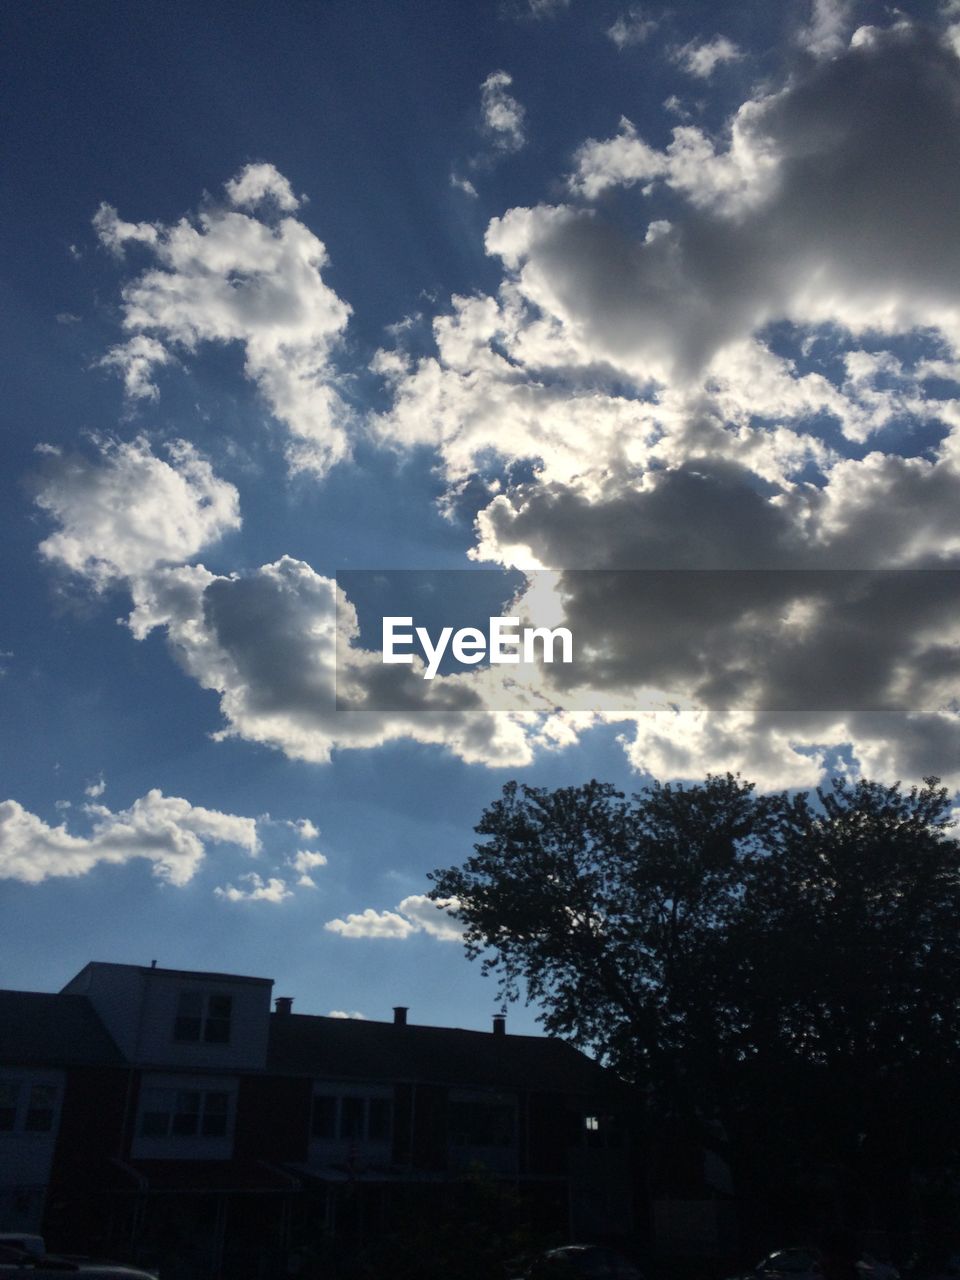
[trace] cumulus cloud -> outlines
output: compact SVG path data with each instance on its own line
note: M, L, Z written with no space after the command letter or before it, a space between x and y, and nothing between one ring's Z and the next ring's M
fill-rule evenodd
M743 55L735 43L725 36L719 34L710 39L696 39L691 41L674 51L673 60L688 74L696 78L705 80L710 78L718 65L741 59Z
M327 856L318 851L300 850L289 859L289 864L295 871L299 873L297 883L304 887L317 887L311 873L316 869L327 865L328 861Z
M152 377L154 368L170 363L170 354L160 341L144 334L138 334L124 343L113 346L98 362L99 366L118 370L123 378L126 393L129 398L152 400L158 397L159 391Z
M249 887L244 888L228 885L214 888L214 895L229 902L267 902L277 904L292 896L292 892L280 878L271 877L265 881L259 874L252 872L239 877L240 881Z
M607 30L607 35L620 50L645 43L657 28L658 22L639 6L633 6L628 10L619 16Z
M247 575L217 576L198 566L164 570L134 584L135 607L129 621L134 635L141 639L157 626L165 628L172 651L185 670L206 688L218 691L226 725L217 737L236 737L278 748L290 757L325 764L335 749L368 748L402 738L445 747L468 762L501 765L528 763L533 752L524 730L525 714L508 715L491 712L471 673L422 680L422 666L385 666L378 652L359 647L356 613L341 592L339 620L335 582L289 556Z
M155 455L144 437L131 442L99 441L95 459L48 450L42 453L34 500L60 527L39 544L42 557L90 580L98 589L117 579L140 577L160 565L181 563L240 525L238 495L234 486L216 477L209 463L185 440L166 446L167 461Z
M128 444L101 443L97 460L67 457L47 449L35 499L60 527L39 545L44 557L86 578L97 591L121 582L129 589L134 605L127 624L138 639L162 627L180 665L205 688L218 692L226 725L217 737L235 737L276 747L292 758L326 763L335 749L368 748L402 738L443 746L469 762L504 765L528 763L533 753L525 728L528 714L500 715L491 710L473 672L424 682L421 667L384 667L379 653L359 647L356 614L343 597L339 626L335 582L289 556L244 575L214 575L202 565L181 563L239 524L236 489L219 479L190 446L180 442L168 448L170 463L156 457L143 438ZM316 838L316 826L304 820L298 831L304 841Z
M489 74L481 85L481 108L484 128L497 150L506 153L514 153L525 145L525 109L508 91L513 82L511 74L499 69Z
M433 900L423 895L409 895L398 904L397 910L423 932L442 941L461 941L464 930L449 913L458 907L458 901L454 898Z
M294 194L288 180L270 163L248 164L236 177L224 184L229 201L235 206L253 208L265 201L273 201L282 212L293 212L299 207L300 201Z
M327 865L328 860L325 854L318 851L301 850L296 853L291 860L291 866L300 871L308 871L315 868Z
M367 1020L366 1015L361 1012L357 1011L331 1010L326 1016L339 1019L360 1020Z
M87 785L84 790L84 794L92 799L99 799L104 793L106 789L106 782L102 773L101 773L96 780Z
M463 930L449 913L457 908L457 899L445 899L434 901L423 895L409 895L392 911L377 911L369 907L362 912L348 914L345 919L336 918L324 924L325 930L350 938L381 938L404 939L418 933L425 933L442 941L462 941Z
M87 804L83 810L93 820L90 835L72 835L63 824L53 827L12 799L0 803L0 877L36 884L53 877L81 877L100 864L120 865L139 858L153 863L153 874L161 881L180 887L190 883L204 859L207 844L212 842L234 844L253 856L260 850L255 820L192 805L184 798L165 796L155 788L128 809L114 812L99 804Z
M647 674L679 694L676 705L647 716L596 713L624 725L623 745L635 767L670 776L736 767L772 786L815 782L832 745L846 744L861 768L882 777L948 771L959 758L955 692L959 636L951 598L916 594L922 574L889 591L868 575L854 592L797 590L795 571L934 569L960 564L960 304L960 253L954 225L960 187L960 62L946 34L905 20L847 35L849 7L837 1L814 4L790 78L755 91L717 132L681 123L664 147L646 140L629 120L577 149L563 201L509 209L489 223L485 243L502 276L494 294L455 298L433 324L433 350L408 350L403 325L374 361L392 401L369 425L382 442L435 449L450 510L481 495L473 555L497 564L566 570L563 614L588 641L595 687L630 694ZM473 763L523 765L537 746L568 743L592 716L495 716L481 679L441 676L430 689L408 668L387 668L359 645L355 616L330 581L291 557L228 577L185 562L239 517L195 455L159 461L140 442L61 482L68 465L54 453L39 499L61 526L41 550L99 585L125 576L134 598L130 627L139 638L160 626L186 672L219 695L226 735L271 745L300 760L327 761L333 751L405 738L442 745ZM155 259L123 292L127 330L181 356L203 341L243 342L249 371L299 446L321 449L320 470L347 448L329 414L311 435L304 416L336 394L331 353L347 312L319 278L324 249L294 217L293 190L263 165L234 179L226 205L172 227L127 223L105 208L96 222L105 247ZM571 572L643 566L666 571L765 570L774 584L732 613L736 592L700 600L682 620L661 614L661 633L639 646L638 601ZM437 923L413 897L387 913L370 909L327 925L346 936L410 936ZM126 468L159 475L180 515L157 532L123 508ZM483 84L485 124L504 151L520 145L525 124L506 72L494 72ZM687 72L703 79L740 52L722 37L676 51ZM126 343L112 361L149 396L151 354Z
M924 597L918 585L810 601L788 587L790 569L929 569L960 564L960 406L955 395L960 293L952 175L960 174L960 61L937 33L905 21L840 40L844 6L817 5L821 43L781 86L769 86L735 110L721 136L684 124L664 148L649 144L626 119L612 138L587 141L576 153L568 201L509 210L488 226L486 248L504 267L497 294L456 299L434 325L434 352L382 351L376 365L393 390L393 404L375 423L385 439L434 447L448 479L448 503L485 483L490 497L477 516L477 558L528 568L770 569L783 576L779 598L743 622L694 610L680 631L664 635L664 658L689 706L625 719L624 746L635 766L674 776L736 766L774 786L816 782L831 744L846 744L862 769L887 778L939 771L960 784L955 686L958 634L953 600ZM637 633L622 595L598 593L570 577L566 613L596 646L595 679L634 688ZM610 188L638 186L643 202L600 202ZM759 639L778 609L780 643L766 650ZM803 680L816 684L817 712L799 698ZM891 349L905 335L913 357ZM838 690L836 707L826 706L832 681ZM786 707L788 692L808 713ZM764 698L780 684L781 702Z
M340 393L332 354L350 316L350 308L324 281L321 273L328 260L324 244L293 215L299 204L288 182L271 164L248 165L226 185L228 204L206 206L195 221L185 218L173 225L124 222L109 205L102 205L93 222L102 243L119 256L133 242L149 251L155 263L129 280L122 290L123 325L132 337L109 352L102 362L120 369L129 394L143 399L157 396L151 369L170 360L170 346L186 357L204 343L239 343L244 350L246 375L256 383L274 417L289 431L287 454L291 468L321 473L348 456L351 413Z
M815 58L833 57L842 51L848 42L850 31L851 17L854 7L854 0L812 0L809 21L797 32L797 43Z
M325 923L324 928L328 931L350 938L380 938L403 939L418 931L416 925L393 911L376 911L370 907L360 913L349 913L345 919L335 918Z

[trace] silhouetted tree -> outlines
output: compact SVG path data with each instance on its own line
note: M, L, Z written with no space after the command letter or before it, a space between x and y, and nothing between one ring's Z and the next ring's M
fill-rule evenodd
M721 1144L744 1183L795 1185L815 1167L837 1166L852 1174L868 1200L906 1195L906 1173L934 1176L960 1157L960 844L950 836L950 799L935 777L912 789L839 779L815 796L757 796L752 785L728 774L691 787L655 784L630 799L602 782L552 791L509 783L476 827L483 840L463 865L435 871L433 896L458 898L468 954L499 977L503 1001L526 997L540 1005L545 1028L596 1054L655 1100L655 1112L698 1128L702 1142Z

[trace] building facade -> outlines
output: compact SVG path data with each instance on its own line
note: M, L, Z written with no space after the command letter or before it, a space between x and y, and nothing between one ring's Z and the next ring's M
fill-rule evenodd
M301 1015L281 996L272 1007L270 979L132 965L90 963L57 994L0 992L0 1230L45 1230L51 1248L124 1257L177 1276L268 1276L292 1271L334 1249L356 1247L403 1224L439 1214L482 1184L508 1190L532 1223L559 1238L624 1239L633 1229L631 1153L608 1074L564 1041L507 1034L502 1017L486 1032L412 1025L401 1008L386 1022Z

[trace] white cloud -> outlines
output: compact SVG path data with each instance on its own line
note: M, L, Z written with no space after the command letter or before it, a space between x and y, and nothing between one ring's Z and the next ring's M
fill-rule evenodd
M84 790L84 794L92 799L98 799L105 793L106 787L106 783L102 772L95 781L87 785Z
M339 1019L358 1020L367 1020L367 1016L361 1012L357 1011L332 1010L327 1013L328 1017Z
M328 860L325 854L315 851L299 850L291 859L291 864L297 871L307 872L317 867L327 866Z
M348 938L381 938L404 939L418 933L425 933L441 941L463 941L463 928L448 914L458 906L457 899L442 899L435 902L424 895L410 895L397 905L396 911L379 911L369 908L360 913L349 913L345 919L336 918L326 923L325 929Z
M293 212L299 207L300 202L293 192L289 181L270 163L248 164L236 177L224 184L230 203L238 207L254 208L265 201L272 201L283 212Z
M39 550L46 559L88 578L97 589L118 578L137 578L161 564L181 563L241 524L235 486L216 477L210 466L189 443L180 440L167 446L168 462L155 456L144 437L131 442L99 441L97 459L62 454L57 451L44 451L35 496L36 503L54 518L60 528L40 543Z
M170 363L171 357L165 347L157 340L144 334L138 334L124 343L113 346L97 363L101 367L117 369L123 378L126 395L134 399L156 399L160 393L152 378L153 368Z
M216 887L213 894L229 902L267 902L277 904L292 896L292 891L288 889L284 881L278 878L271 877L265 881L259 874L251 872L239 877L240 881L247 884L249 888L238 888L229 884L223 887Z
M809 22L798 32L797 43L816 58L832 57L842 52L849 39L852 12L854 7L853 0L812 0Z
M960 191L960 65L934 34L899 22L818 61L808 60L734 112L721 138L685 125L662 150L647 143L626 120L612 139L586 142L576 155L570 202L512 209L491 221L485 244L503 263L503 282L494 296L459 298L434 323L435 352L408 356L402 346L377 356L394 401L374 426L388 440L434 447L447 477L450 506L485 483L491 496L477 517L477 558L525 567L794 568L930 567L960 560L960 402L925 379L955 377L960 321L954 212ZM855 686L866 664L888 707L882 713L850 707L801 716L716 698L697 709L621 718L630 761L665 776L737 768L769 785L808 785L819 777L829 744L847 744L862 768L888 778L938 771L960 785L960 732L955 703L954 619L946 612L937 625L904 601L883 621L870 594L846 617L861 649L849 659L828 618L803 634L800 610L786 609L794 640L811 656L806 669ZM633 675L631 637L616 638L624 600L594 602L597 632L607 636L627 688ZM916 366L877 347L896 334L941 343L943 357ZM941 442L909 458L883 438L923 427ZM607 189L641 186L644 205L591 207ZM797 338L803 362L772 350L773 325ZM722 666L748 653L730 632L722 649L701 656ZM771 673L785 651L773 645L761 667ZM700 677L680 678L680 692L697 693ZM669 221L659 195L669 188Z
M453 188L461 191L465 194L474 199L478 197L477 189L472 182L455 174L451 174L450 179L450 184Z
M525 109L508 91L513 82L510 74L501 69L489 74L481 85L481 106L484 128L498 150L508 153L519 151L525 144Z
M206 206L195 222L185 218L174 225L124 223L110 206L103 205L93 221L102 242L119 255L131 241L149 249L156 264L130 279L122 291L123 322L132 339L112 349L103 362L121 369L130 395L150 398L157 393L150 376L153 365L170 360L169 345L186 357L204 342L241 344L245 354L245 372L257 385L274 417L286 425L290 438L286 450L291 468L323 473L348 455L351 414L338 389L332 354L350 316L350 308L323 281L321 271L327 262L327 250L313 232L289 213L299 205L288 183L271 164L248 166L226 185L230 206ZM288 214L271 221L238 210L237 205Z
M235 844L252 856L260 850L255 820L191 805L186 799L165 796L155 788L127 809L115 812L96 804L85 805L85 813L94 820L89 836L71 835L63 824L53 827L12 799L0 803L0 878L39 883L49 878L83 876L100 864L121 864L141 858L152 862L154 876L167 883L181 887L192 880L205 856L205 845L211 842Z
M398 905L397 910L424 932L442 941L462 941L464 929L448 914L459 905L456 899L445 899L433 900L423 895L411 895L404 898Z
M297 883L303 887L316 888L316 883L311 874L316 868L326 866L328 862L326 855L317 851L300 850L288 860L290 866L299 873Z
M149 246L156 246L159 236L158 228L152 224L144 222L132 223L122 220L115 209L103 201L93 219L93 225L100 241L105 247L118 256L122 255L125 246L131 243L139 243Z
M709 79L718 65L741 59L743 55L739 48L727 36L717 35L710 40L694 39L673 52L673 60L690 75L699 79Z
M606 34L620 50L645 43L658 26L657 20L650 17L646 11L638 6L632 6L629 10L618 16Z
M417 667L383 665L379 653L358 647L356 614L344 597L338 631L335 584L303 562L285 557L246 576L219 577L198 566L165 570L133 584L135 607L129 621L134 635L141 639L157 626L165 627L171 648L184 669L204 687L218 691L226 724L218 738L237 737L279 748L292 758L325 764L335 749L368 748L402 738L444 746L468 762L507 765L529 762L532 753L523 728L524 716L490 712L477 682L459 674L424 682Z
M335 918L325 923L324 928L328 931L350 938L378 938L403 939L418 931L417 926L395 912L385 911L379 912L367 907L362 913L349 913L345 919Z

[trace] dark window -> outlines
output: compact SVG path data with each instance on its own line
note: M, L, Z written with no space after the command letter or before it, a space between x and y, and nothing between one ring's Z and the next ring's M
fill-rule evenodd
M369 1097L357 1095L341 1096L314 1094L310 1135L315 1139L329 1141L333 1140L386 1142L390 1140L392 1113L392 1101L387 1097Z
M17 1105L19 1089L19 1085L8 1082L0 1082L0 1131L12 1131L16 1126Z
M208 998L206 1019L204 1027L204 1040L213 1043L228 1043L230 1039L230 1027L232 1007L232 998L228 995L210 995Z
M194 1042L200 1040L202 1023L203 1007L203 996L201 992L195 991L181 991L178 998L177 1015L175 1020L174 1037L177 1041Z
M368 1138L372 1141L386 1141L390 1139L391 1119L391 1102L385 1098L370 1098L368 1106Z
M176 1090L167 1088L145 1089L141 1108L140 1135L153 1138L180 1137L225 1137L229 1131L230 1096L227 1091Z
M226 1135L228 1118L229 1100L227 1092L211 1091L204 1094L204 1101L202 1121L202 1132L204 1136L221 1137Z
M32 1085L30 1091L29 1102L24 1126L27 1131L36 1132L49 1132L52 1128L57 1092L56 1087L45 1085Z
M356 1139L363 1138L365 1099L356 1097L346 1097L341 1100L340 1129L340 1137L344 1139Z
M336 1136L336 1122L337 1100L334 1096L315 1095L313 1101L313 1110L311 1131L313 1138L333 1140Z
M144 1136L155 1137L165 1137L169 1134L173 1099L171 1091L162 1089L149 1088L144 1091L141 1107L140 1131Z
M475 1147L507 1147L514 1143L514 1108L508 1104L491 1100L454 1100L449 1103L448 1118L449 1139L452 1146Z
M177 1136L192 1136L197 1134L199 1126L200 1106L200 1092L195 1090L177 1091L175 1108L172 1120L172 1133Z
M170 1116L169 1111L145 1111L142 1116L140 1130L142 1135L150 1137L165 1137L169 1134Z

